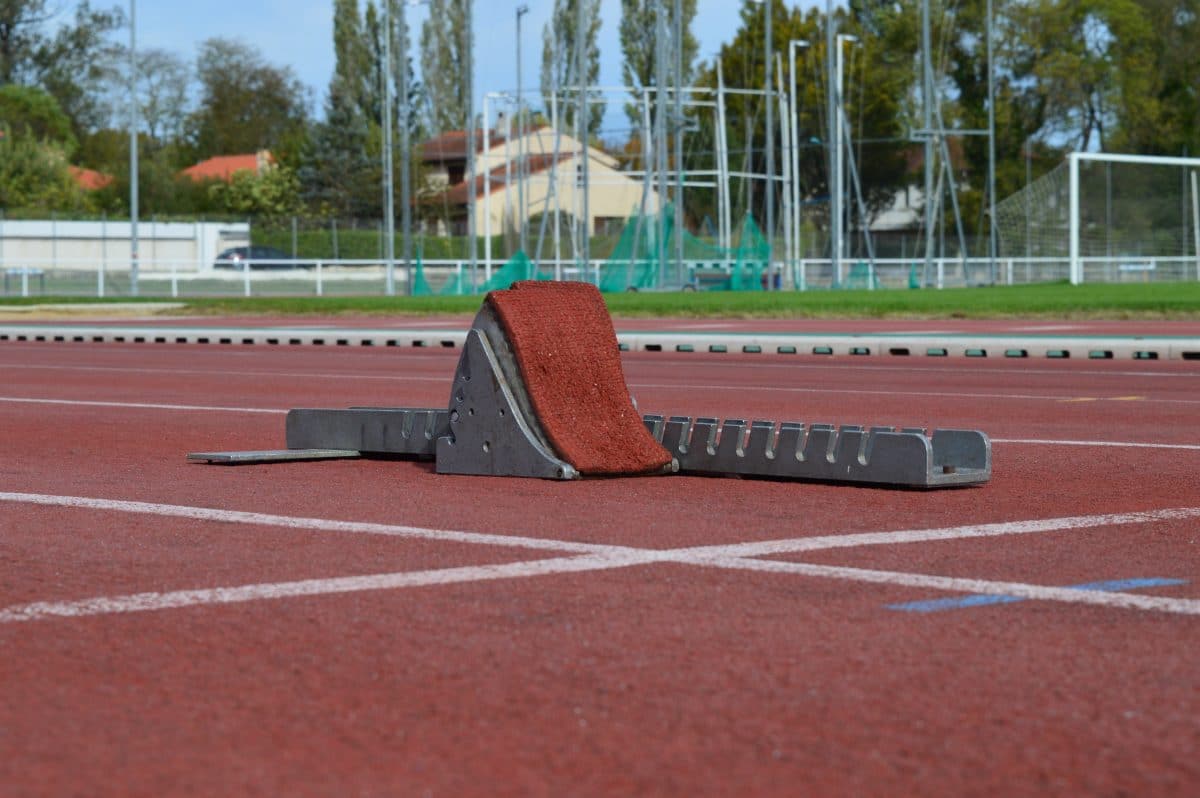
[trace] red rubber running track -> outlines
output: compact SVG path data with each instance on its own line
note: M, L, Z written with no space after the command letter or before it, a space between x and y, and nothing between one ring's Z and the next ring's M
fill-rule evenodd
M1200 372L1192 362L920 361L912 366L844 358L630 355L624 360L632 390L645 412L840 423L979 427L994 438L994 480L984 487L928 492L682 476L571 482L437 476L427 462L351 461L229 468L186 464L187 451L279 447L289 406L445 405L457 351L6 343L0 352L0 784L4 795L688 794L882 795L1106 794L1195 795L1200 788L1200 670L1195 665L1200 614ZM978 596L952 608L927 602ZM1063 588L1114 582L1100 591Z

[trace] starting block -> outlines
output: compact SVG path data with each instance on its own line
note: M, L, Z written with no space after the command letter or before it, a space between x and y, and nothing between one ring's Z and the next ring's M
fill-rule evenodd
M585 283L518 282L512 289L489 293L471 327L454 376L447 408L402 408L292 409L286 419L286 449L242 452L202 452L187 455L190 461L230 465L366 457L402 457L434 460L436 473L528 477L562 480L596 476L674 473L843 482L921 488L979 484L991 479L991 445L986 435L979 431L870 427L730 419L639 414L624 382L615 332L598 290Z

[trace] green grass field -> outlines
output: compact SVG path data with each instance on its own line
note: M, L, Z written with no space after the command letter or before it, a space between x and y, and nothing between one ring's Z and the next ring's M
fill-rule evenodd
M924 319L961 318L1172 319L1200 319L1200 282L1181 283L1065 285L1053 284L926 290L767 292L627 293L604 296L614 317L776 318L901 318ZM397 315L470 314L478 307L481 297L326 297L239 298L235 297L185 298L185 313L200 315ZM0 305L139 301L117 297L106 300L82 297L48 297L0 299ZM163 301L161 297L145 297L141 301Z

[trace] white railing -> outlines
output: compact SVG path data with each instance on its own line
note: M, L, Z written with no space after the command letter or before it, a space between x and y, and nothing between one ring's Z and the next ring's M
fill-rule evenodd
M215 264L211 261L144 259L138 265L138 293L149 297L385 295L387 282L387 265L380 260L314 259L255 260L252 267L244 261ZM767 285L783 290L942 288L989 285L1010 285L1065 281L1071 277L1069 257L1053 258L938 258L927 264L917 259L841 260L836 271L829 259L806 259L791 263L776 260ZM130 296L132 272L127 262L118 266L81 259L17 259L0 257L3 296L73 295L78 296ZM1195 257L1132 257L1082 257L1084 282L1130 283L1200 280L1200 264ZM423 260L423 275L435 294L450 281L478 293L503 264L477 262L473 272L467 259ZM722 288L720 273L732 274L732 261L686 261L682 270L669 270L673 277L657 287L662 290ZM601 283L606 260L596 259L583 266L575 261L542 260L538 270L559 279ZM395 293L407 295L410 270L401 260L393 266Z

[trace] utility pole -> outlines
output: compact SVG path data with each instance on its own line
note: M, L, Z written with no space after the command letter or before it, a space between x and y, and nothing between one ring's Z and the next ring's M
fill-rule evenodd
M130 292L132 296L139 296L139 266L138 215L139 197L138 132L139 118L137 86L136 39L136 0L130 0L130 50L129 59L130 81L130 137L129 141L130 153L130 243L131 247Z
M525 199L526 164L525 153L525 125L523 121L522 62L521 21L523 16L529 12L528 5L521 5L516 10L516 40L517 86L518 184L518 205L519 245L522 252L528 255L527 227L527 217Z

